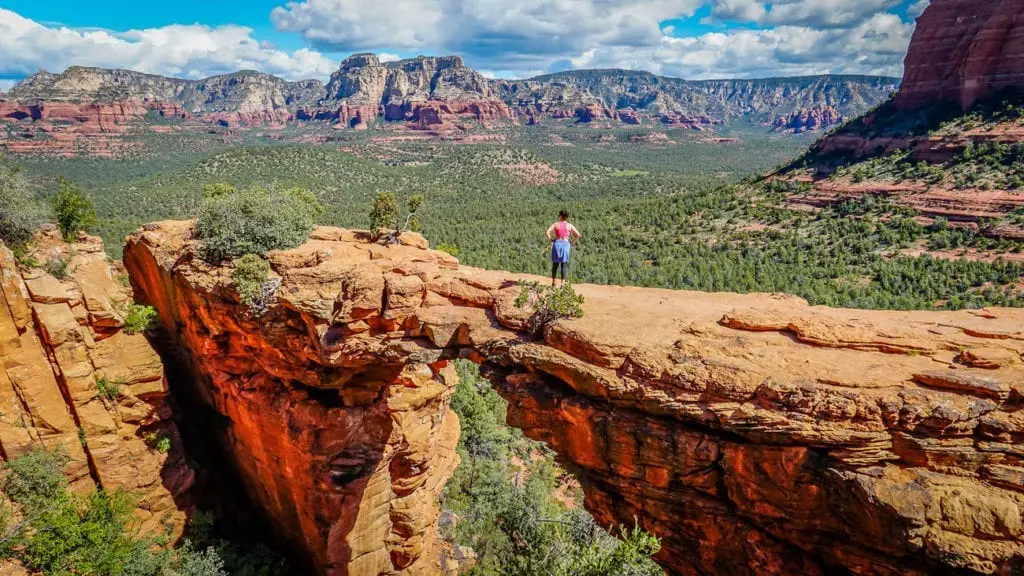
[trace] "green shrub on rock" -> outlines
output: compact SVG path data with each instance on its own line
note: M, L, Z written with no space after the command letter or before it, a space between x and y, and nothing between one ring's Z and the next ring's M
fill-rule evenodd
M68 280L73 270L70 267L70 259L63 256L54 256L47 261L44 266L45 270L51 275L59 280Z
M122 384L124 384L124 380L111 380L105 376L101 376L96 379L97 396L106 401L116 401L121 395L120 389Z
M560 287L544 286L537 282L531 282L521 281L520 286L521 291L515 302L517 308L532 309L533 313L529 320L529 330L534 333L539 333L558 320L565 318L581 318L584 313L583 309L584 297L576 293L571 284L564 284Z
M242 303L249 307L254 314L261 314L267 309L276 286L272 286L269 280L270 266L266 260L254 254L248 254L235 261L231 276Z
M257 187L245 190L235 190L228 187L210 187L203 201L195 229L195 236L202 244L203 256L207 261L218 262L248 254L265 255L270 251L294 248L302 244L311 233L322 208L314 195L307 190L299 188L285 189Z
M156 323L158 319L158 314L153 307L129 302L124 309L124 317L125 331L129 334L136 334L143 333L151 329Z

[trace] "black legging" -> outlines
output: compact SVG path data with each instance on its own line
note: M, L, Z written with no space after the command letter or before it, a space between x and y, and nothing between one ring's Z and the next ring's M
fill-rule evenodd
M561 272L561 278L564 283L566 280L569 264L568 262L561 263L553 262L552 265L552 271L551 275L553 280L555 280L557 276L560 266Z

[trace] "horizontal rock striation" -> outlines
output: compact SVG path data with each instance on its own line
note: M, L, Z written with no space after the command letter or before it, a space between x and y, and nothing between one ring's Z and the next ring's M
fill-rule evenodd
M36 247L27 257L43 264L54 259L67 259L68 278L60 280L38 267L19 266L8 249L0 245L0 456L8 460L39 447L64 450L70 458L66 471L75 489L99 488L127 490L138 497L137 514L143 530L158 533L170 526L172 537L180 536L191 501L190 492L195 477L186 462L169 404L162 362L143 335L125 332L123 306L132 297L107 263L100 239L83 236L69 246L54 232L37 235ZM160 439L167 439L169 449L159 449Z
M807 132L822 131L841 124L846 120L836 108L829 106L797 110L790 114L777 118L772 125L775 131L798 134Z
M69 156L81 152L94 156L114 156L130 151L134 144L123 139L133 124L151 112L163 118L187 119L189 115L177 105L136 100L127 100L108 103L79 104L66 102L44 102L28 103L0 100L0 143L7 151L17 153L38 153L57 154ZM13 136L7 133L11 127L15 130Z
M436 496L455 463L456 422L446 408L454 377L446 360L461 356L480 362L510 403L509 422L550 445L583 481L587 507L605 525L638 523L663 538L658 560L672 574L853 574L1011 573L1022 568L1024 487L1019 415L1024 393L1024 311L880 312L820 308L788 296L715 294L598 286L577 286L586 299L584 318L556 323L539 339L524 334L530 312L515 307L519 276L464 267L445 253L430 251L419 236L405 234L403 244L382 247L358 232L320 227L303 247L270 255L278 298L264 318L251 318L239 304L226 268L200 262L187 221L149 225L129 239L125 258L138 294L159 309L167 330L200 382L200 390L225 421L219 440L244 477L247 489L286 534L329 574L434 574L444 553L436 538Z
M933 0L919 19L905 62L905 77L895 102L900 109L909 110L944 101L957 102L966 110L984 96L1006 88L1024 88L1024 0Z

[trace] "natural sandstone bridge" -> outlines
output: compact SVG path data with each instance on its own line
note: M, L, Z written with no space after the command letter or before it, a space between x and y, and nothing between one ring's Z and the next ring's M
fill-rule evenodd
M485 364L496 386L510 402L509 422L554 449L582 480L588 509L604 524L639 522L663 539L659 561L673 574L836 574L1010 573L1021 567L1024 476L1020 436L1024 429L1024 311L884 312L819 308L788 296L718 294L579 285L586 301L584 318L557 323L541 342L522 336L526 313L514 306L517 276L462 267L445 253L429 251L416 235L403 237L415 245L378 246L339 228L318 228L305 246L269 256L282 281L277 304L259 321L243 312L225 269L200 261L186 221L150 225L129 240L124 257L138 298L155 306L204 397L228 423L215 439L273 525L330 574L427 574L436 572L438 495L457 462L458 421L447 406L456 378L446 360L463 356Z

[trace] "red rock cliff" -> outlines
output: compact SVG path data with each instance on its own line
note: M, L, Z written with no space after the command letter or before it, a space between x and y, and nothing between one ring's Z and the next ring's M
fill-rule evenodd
M19 267L10 251L0 244L0 455L5 459L17 457L37 447L61 448L71 457L66 472L77 490L95 485L108 489L121 488L139 496L137 515L144 531L160 532L167 521L179 535L190 503L189 493L193 480L167 400L167 387L160 358L141 334L130 335L124 329L122 304L131 298L108 264L99 238L85 237L68 246L53 232L37 236L36 248L29 256L42 264L54 258L67 258L68 277L61 281L40 268ZM117 388L115 397L101 395L98 384L101 379ZM154 439L170 439L170 449L160 452Z
M166 328L199 380L201 391L225 422L222 442L254 500L267 510L279 530L314 558L320 571L336 575L437 574L443 553L436 539L437 495L454 466L457 422L447 408L454 376L445 359L462 356L481 361L510 404L509 422L548 444L576 471L585 488L587 508L608 525L638 521L664 540L658 560L672 574L923 574L968 571L1005 575L1020 569L1024 550L1024 468L1019 443L1024 432L1024 311L880 312L818 308L788 296L711 294L583 285L586 317L557 324L540 340L524 337L525 312L514 307L517 275L467 268L410 234L409 245L380 246L348 231L320 227L305 246L269 257L279 286L275 304L263 319L250 318L239 304L226 270L198 260L189 223L169 222L150 225L130 239L124 256L138 294L159 308Z
M911 109L941 101L954 101L967 108L989 93L1008 87L1024 87L1024 0L933 0L919 20L905 62L905 76L895 104L903 109Z

